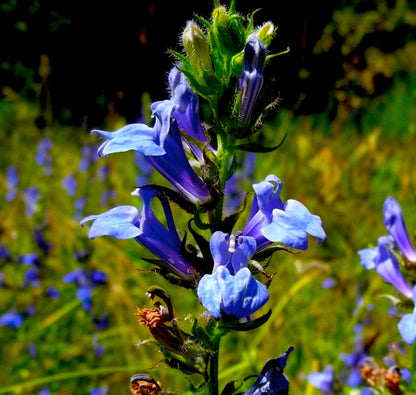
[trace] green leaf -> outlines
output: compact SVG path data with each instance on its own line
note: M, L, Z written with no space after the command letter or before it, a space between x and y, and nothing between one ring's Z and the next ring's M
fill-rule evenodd
M255 329L266 323L270 316L271 316L272 310L270 309L267 313L260 317L252 321L242 323L238 322L230 322L224 323L220 325L220 329L227 330L243 331L247 331Z
M267 153L272 152L276 150L282 145L285 140L287 136L287 132L281 142L277 145L273 147L265 147L260 144L253 142L237 145L235 148L243 151L259 153Z

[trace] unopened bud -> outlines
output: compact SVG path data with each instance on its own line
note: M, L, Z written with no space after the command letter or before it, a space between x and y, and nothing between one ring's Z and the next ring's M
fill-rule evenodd
M239 90L242 91L240 116L240 120L243 124L249 121L264 81L263 68L266 56L266 52L264 44L256 35L251 35L247 43L244 52L243 69L240 77L239 86Z
M256 29L255 33L260 40L264 43L266 47L270 45L271 42L276 31L276 29L273 23L269 21L260 27Z
M182 39L185 50L190 60L191 65L194 69L197 68L198 73L203 73L214 74L212 65L208 43L207 39L201 29L197 26L195 22L189 21L186 26L183 32Z

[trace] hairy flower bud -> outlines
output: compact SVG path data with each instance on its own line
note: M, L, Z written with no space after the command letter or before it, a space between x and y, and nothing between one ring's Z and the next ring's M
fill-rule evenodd
M256 29L255 33L259 39L263 42L267 48L270 44L276 31L276 29L273 23L269 21Z
M202 31L193 20L188 22L183 32L182 39L185 50L189 58L190 64L194 72L194 76L200 84L205 85L206 81L203 74L214 75L214 70L213 70L208 42L206 37Z

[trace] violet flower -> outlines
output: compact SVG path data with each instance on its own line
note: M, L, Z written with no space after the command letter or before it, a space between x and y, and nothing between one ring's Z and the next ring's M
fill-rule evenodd
M399 204L393 197L390 196L386 198L383 206L384 218L384 225L404 256L409 262L416 263L416 252L410 240L403 217L402 210Z
M263 181L252 186L255 191L255 195L249 217L246 225L243 231L243 235L255 237L257 244L257 250L261 250L274 242L282 243L289 247L305 251L308 247L308 234L315 237L319 243L326 239L326 235L322 227L322 222L319 216L312 215L303 204L295 200L290 199L284 203L280 200L280 193L282 186L280 179L274 175L270 175Z
M361 260L361 264L368 270L374 269L385 281L391 284L400 292L405 296L412 299L412 288L402 274L400 270L400 264L393 252L394 244L392 238L389 236L383 236L378 239L378 244L376 247L363 249L358 251Z
M256 242L254 238L249 236L241 236L237 237L218 231L211 236L210 243L210 247L214 262L214 266L212 274L207 274L203 276L199 283L197 291L198 296L201 303L210 314L216 318L220 318L222 312L241 318L249 316L262 307L267 301L269 296L266 287L252 277L251 273L248 267L249 260L256 250Z
M191 264L185 259L180 250L181 242L177 233L169 203L166 198L162 197L155 189L149 188L141 188L132 193L141 197L144 204L140 217L137 209L132 206L118 206L98 215L91 215L85 218L81 222L82 226L89 221L93 221L89 231L89 237L92 238L105 235L120 239L128 239L133 238L140 244L157 256L172 270L182 277L189 280L194 278L194 270ZM158 220L154 213L151 205L151 201L155 196L161 201L167 224L167 228Z

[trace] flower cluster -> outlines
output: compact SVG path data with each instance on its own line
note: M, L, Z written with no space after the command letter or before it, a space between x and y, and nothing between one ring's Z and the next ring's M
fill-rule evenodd
M120 205L100 214L88 216L81 221L81 225L91 222L88 237L109 236L119 239L133 239L157 257L146 260L155 266L154 270L173 283L193 289L205 311L206 326L194 325L192 333L188 334L178 329L169 296L161 289L148 291L151 299L159 296L167 307L157 301L154 309L140 309L139 322L149 327L165 356L167 363L186 372L202 374L211 393L218 393L217 378L213 373L218 362L219 338L231 329L250 330L266 322L268 313L254 320L254 314L265 305L269 297L268 289L271 279L261 263L278 251L303 251L307 249L310 235L321 242L327 238L320 218L312 214L301 202L291 199L283 201L281 197L282 181L273 174L252 186L254 191L251 207L247 210L247 199L232 213L225 215L227 199L227 183L239 168L238 153L243 151L256 152L274 151L255 142L263 120L274 108L275 100L267 102L270 92L264 92L264 69L275 55L267 55L267 49L276 31L271 21L259 27L254 26L253 15L247 19L236 13L233 1L228 10L217 3L210 22L202 18L187 23L182 35L184 53L172 52L176 60L168 75L169 99L151 103L153 124L137 123L129 124L115 131L93 130L103 141L97 150L100 157L132 150L164 177L167 185L157 185L147 182L133 190L132 195L140 199L141 209L131 205ZM267 364L256 383L245 394L288 393L288 381L282 374L290 349L283 356ZM185 232L178 231L172 205L178 206L188 218L188 228L192 241ZM238 228L236 224L246 211L248 216L245 226ZM268 279L267 284L254 277L259 271ZM139 384L134 379L134 392Z

